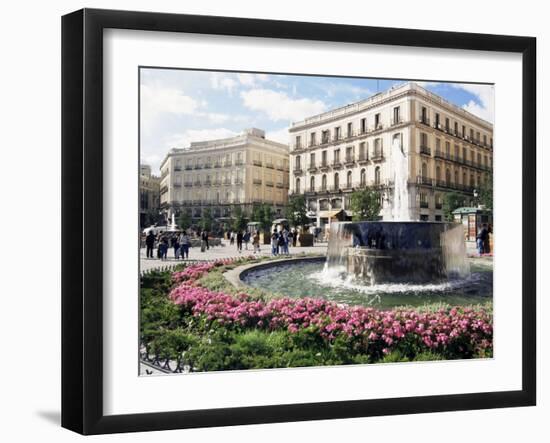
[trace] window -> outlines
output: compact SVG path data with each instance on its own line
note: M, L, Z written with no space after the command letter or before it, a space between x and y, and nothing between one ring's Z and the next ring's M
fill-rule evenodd
M487 143L487 135L484 134L483 137L483 143L486 147Z
M311 153L310 156L310 165L311 167L315 167L315 153Z
M440 138L436 138L436 153L440 153L441 151L441 140Z
M459 175L458 170L455 170L454 173L454 183L457 184L459 183Z
M379 185L381 180L380 175L380 168L378 165L375 169L375 185Z
M299 154L297 157L296 155L296 159L295 168L297 170L301 170L301 157Z
M314 132L310 134L310 146L315 146L316 144L316 133Z
M428 124L427 109L426 107L422 107L421 112L421 122L425 124Z
M481 165L482 159L481 161L482 156L481 158L481 153L477 153L477 161L478 165Z
M300 191L301 183L300 178L296 178L295 185L295 191L296 193L300 193Z
M335 151L334 149L334 162L335 164L340 162L340 149L336 149Z
M467 159L467 149L464 147L463 146L462 153L462 157L464 161Z
M336 173L334 175L334 189L337 190L339 189L339 175L340 174Z
M466 185L467 183L467 176L466 172L463 172L462 181L462 185Z
M363 142L359 144L359 160L366 160L367 158L365 150L365 142Z
M450 156L450 143L451 142L447 141L445 143L445 150L446 158L449 158Z
M349 122L347 125L347 135L348 137L352 137L353 133L353 127L352 122Z
M378 158L381 158L383 155L382 139L380 138L376 138L374 142L374 156Z
M459 146L455 144L454 146L454 150L455 160L458 160L459 156Z
M323 191L326 191L327 187L327 177L325 173L322 177L321 187Z
M361 187L365 187L366 185L366 170L363 168L360 173L360 183Z
M380 117L380 113L376 113L378 114L375 114L375 129L379 129L380 126L381 128Z
M470 186L473 187L475 186L475 179L474 174L471 174L470 177Z
M396 133L398 134L394 134L392 138L392 144L398 149L402 150L402 134L400 133Z
M480 141L480 132L478 132L480 131L476 132L476 142L479 143Z
M346 162L350 163L354 161L353 151L353 147L347 147L346 150Z
M458 123L456 122L454 122L454 133L457 137L459 133L458 128Z
M352 171L348 171L347 174L347 178L346 182L347 186L348 189L352 187Z
M366 131L366 118L362 118L360 121L360 129L362 134L364 134Z
M428 177L428 170L427 163L423 162L421 168L421 175L423 180L426 179L427 181Z
M400 107L394 107L393 110L393 124L395 125L401 123L400 112Z
M441 179L441 170L440 166L437 166L436 169L436 180L439 182Z
M310 181L310 191L314 192L315 190L315 177L313 176L311 176Z
M440 221L438 222L442 221L442 216L440 215L435 215L435 221Z
M429 147L428 146L428 137L426 133L421 132L420 135L420 142L421 148Z
M422 208L429 208L428 197L429 196L425 193L421 193L419 194L420 206Z
M446 183L447 185L451 183L451 172L449 168L446 168L445 177Z
M435 115L435 127L438 128L440 127L440 115L441 114L437 113Z
M334 138L335 140L339 140L341 137L341 129L340 127L336 127L334 131L335 132L334 134Z
M464 139L466 133L466 129L465 125L462 125L462 134L461 134Z
M470 129L470 140L473 141L474 139L474 131L471 127Z
M328 143L329 141L330 136L330 132L329 130L326 130L322 131L322 144Z
M445 118L445 129L448 133L449 132L450 126L450 122L449 118Z
M296 148L301 148L301 136L296 136Z
M323 151L322 152L322 164L323 166L327 166L327 151L325 150Z

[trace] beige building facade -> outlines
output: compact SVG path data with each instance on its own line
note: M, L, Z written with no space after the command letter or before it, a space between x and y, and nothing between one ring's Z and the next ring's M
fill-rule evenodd
M264 203L272 206L275 215L282 215L282 211L288 200L289 178L289 161L288 146L265 138L265 131L253 127L234 137L217 140L191 143L188 148L171 150L166 156L161 165L161 206L169 217L183 209L189 209L193 219L199 220L208 207L213 217L220 220L229 219L235 206L240 206L243 211L249 214L254 204Z
M155 217L159 215L160 205L160 177L152 175L151 165L140 164L140 226L145 227L151 222L150 217L151 213Z
M335 213L342 210L350 218L350 195L355 190L373 186L381 191L382 205L381 220L396 220L407 218L411 220L440 221L444 220L442 208L444 193L457 192L465 196L467 201L473 199L476 188L489 179L493 163L493 126L487 122L414 83L407 83L358 102L293 123L290 128L291 194L305 194L310 218L320 227L326 224ZM393 204L398 200L404 202L399 205ZM401 206L398 214L396 207Z

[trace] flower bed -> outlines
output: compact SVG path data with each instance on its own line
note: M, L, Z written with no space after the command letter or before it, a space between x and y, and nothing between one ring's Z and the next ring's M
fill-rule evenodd
M492 357L492 314L483 308L454 307L423 312L415 309L400 309L383 311L368 307L343 305L317 298L296 299L287 297L266 300L243 293L230 294L205 288L199 280L217 268L223 269L234 264L231 260L191 265L171 275L171 285L166 310L174 315L170 325L161 330L180 330L179 345L170 345L174 351L166 359L176 360L180 370L185 366L190 370L232 369L246 367L270 367L360 363L368 362L471 358ZM149 347L157 355L159 347L158 335L154 334ZM239 346L245 346L246 352L239 353ZM208 364L203 363L206 354Z

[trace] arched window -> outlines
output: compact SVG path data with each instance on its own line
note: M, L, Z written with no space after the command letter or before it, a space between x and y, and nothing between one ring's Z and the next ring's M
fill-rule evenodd
M421 173L423 179L426 178L427 180L428 176L428 170L427 163L424 162L423 164L422 162Z
M301 186L300 178L296 178L296 183L295 181L296 186L295 187L295 191L296 193L300 193L300 184Z
M310 191L315 191L315 176L311 176L310 181Z
M336 173L334 175L334 189L337 190L339 189L339 175L340 174Z
M451 181L451 172L449 168L446 169L445 181L446 179L446 184L449 184Z
M322 179L322 181L321 186L323 191L326 191L327 185L327 178L326 174L323 174Z
M351 188L352 186L352 171L348 171L347 174L347 188Z
M366 170L363 168L360 173L360 183L361 187L365 187L366 185Z
M380 184L380 168L378 165L375 169L375 184L378 185Z
M295 166L296 170L300 170L301 168L301 156L299 155L297 156L296 157L296 161Z

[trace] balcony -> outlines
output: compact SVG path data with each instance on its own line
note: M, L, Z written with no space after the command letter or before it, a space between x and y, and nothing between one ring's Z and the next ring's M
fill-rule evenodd
M284 170L284 166L280 164L279 164L277 165L276 166L276 170L282 171Z
M258 166L261 167L262 165L262 161L260 160L253 160L253 164L254 166Z
M182 170L181 166L174 166L174 171L176 172L180 172Z
M417 184L427 186L433 186L433 181L430 177L424 176L417 176Z
M424 124L422 125L430 126L430 119L427 117L421 117L419 121L419 123Z
M262 179L260 179L254 178L253 180L253 184L256 185L261 185L262 183Z
M186 165L185 168L185 170L191 170L193 169L192 165Z
M385 158L383 152L380 151L378 152L375 151L371 159L374 162L382 161Z
M212 185L212 181L207 179L206 181L205 179L204 185L206 186L210 186Z
M193 183L190 181L186 181L185 183L184 181L184 186L187 187L192 187Z
M427 155L427 156L431 156L431 150L428 146L424 145L421 145L420 148L420 154Z
M272 163L266 163L265 167L270 169L274 169L274 164Z
M454 188L452 182L444 180L437 179L435 183L436 186L442 188L447 188L451 189Z
M297 175L302 174L304 172L302 167L298 165L296 165L293 170L294 174Z
M223 184L226 185L231 185L231 180L230 178L226 178L223 180Z
M205 163L204 165L204 169L211 169L212 167L212 163Z
M342 168L342 164L339 159L335 159L332 163L333 170L334 169L340 169Z
M203 165L201 164L196 164L194 168L195 169L202 169L203 167Z
M435 205L435 209L441 210L442 208L442 203L436 203Z
M398 118L393 118L391 121L391 126L396 126L402 124L403 124L403 119L400 117L396 117Z
M182 184L180 183L174 183L174 187L177 188L181 188L182 186Z
M274 186L274 182L272 181L266 181L265 184L267 187L272 187Z
M344 163L346 167L350 167L354 165L355 164L355 160L353 156L346 156L345 161Z
M374 129L374 131L378 131L384 129L384 125L383 124L379 122L378 124L375 124Z
M319 167L320 171L325 172L329 170L329 165L327 161L323 161Z
M429 208L429 205L427 201L420 201L420 208Z
M314 195L316 193L315 188L313 188L309 187L311 188L306 188L305 190L305 194L308 195Z
M225 160L223 164L225 168L226 167L231 167L232 165L232 161L230 160Z
M277 182L276 185L276 187L280 189L284 187L284 184L281 182Z
M307 171L312 173L317 171L317 166L314 164L310 164L307 169L307 170L309 170Z
M222 164L221 162L215 162L213 166L215 168L221 168Z
M360 154L358 158L358 162L360 165L367 164L369 161L368 157L364 154L362 155Z
M305 150L305 146L304 148L301 144L296 144L298 145L294 145L292 149L293 152L299 153Z
M243 184L243 179L241 178L237 178L234 180L234 184L236 185L240 185Z
M240 166L244 165L244 161L242 160L236 160L235 162L235 166Z
M330 142L330 138L329 137L326 137L322 138L320 145L325 145L329 143Z
M194 186L201 186L201 182L200 180L196 180L195 182L194 180Z
M216 179L212 181L213 186L219 186L221 185L221 181L218 179Z

